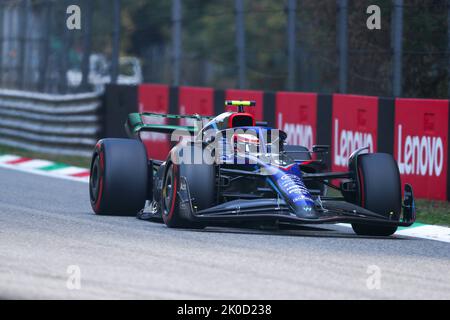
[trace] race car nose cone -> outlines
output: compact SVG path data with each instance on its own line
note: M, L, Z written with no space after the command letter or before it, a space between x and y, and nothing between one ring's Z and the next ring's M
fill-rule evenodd
M291 208L293 208L295 213L299 218L308 219L315 219L319 218L317 213L315 209L315 204L309 191L305 185L300 177L294 174L290 173L283 173L280 178L276 180L276 184L278 185L278 189L283 195L286 202L290 204Z

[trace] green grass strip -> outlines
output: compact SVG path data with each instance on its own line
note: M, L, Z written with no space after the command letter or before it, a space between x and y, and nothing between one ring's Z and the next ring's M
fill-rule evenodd
M417 222L412 225L413 226L407 227L399 227L398 230L401 230L414 228L419 227L427 225L419 222Z
M39 169L39 170L46 171L52 171L60 169L63 169L69 167L68 165L60 163L55 163L55 164L40 168Z

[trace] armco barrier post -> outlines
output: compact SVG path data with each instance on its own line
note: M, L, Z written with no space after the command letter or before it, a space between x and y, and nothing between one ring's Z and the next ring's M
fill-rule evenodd
M263 103L264 103L263 114L263 120L267 122L269 126L269 127L276 128L276 93L274 92L264 92Z
M329 145L331 148L332 142L332 95L326 94L319 94L317 100L317 133L316 131L317 138L316 140L318 145ZM331 153L329 153L326 160L329 167L331 166ZM330 152L332 151L330 148Z
M225 99L225 91L223 90L215 90L214 93L214 115L218 115L224 112L225 110L225 103L224 105Z
M179 87L175 86L173 86L169 88L169 108L168 113L171 114L178 114L179 96ZM167 124L174 125L178 125L178 119L169 119Z
M136 112L138 111L138 87L134 86L112 85L107 85L105 92L103 111L104 115L103 119L103 137L114 138L125 138L126 134L124 128L125 119L129 113Z
M394 144L395 122L395 98L388 98L380 97L378 100L378 136L377 140L378 148L377 147L378 152L393 154L394 152Z

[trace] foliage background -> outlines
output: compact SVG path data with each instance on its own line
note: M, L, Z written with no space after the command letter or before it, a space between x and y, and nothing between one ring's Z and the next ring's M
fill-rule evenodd
M218 88L237 88L237 64L235 38L235 0L182 0L182 56L181 85L210 86ZM449 38L448 31L449 9L447 0L404 0L403 47L403 96L408 97L448 98L449 86ZM391 23L393 7L393 0L349 0L348 15L349 59L348 74L348 93L387 96L392 96L392 62ZM296 47L295 90L331 93L338 91L339 54L337 40L337 21L338 9L336 0L298 0L296 15ZM287 56L287 0L244 0L245 6L246 63L247 85L249 89L286 90L288 73ZM121 56L138 56L143 67L144 82L172 83L172 0L121 0ZM92 12L92 52L104 54L111 58L114 21L112 0L0 0L0 10L9 6L19 6L24 1L30 1L33 14L39 18L45 6L52 5L51 26L49 36L51 44L50 64L56 71L64 66L64 52L68 52L68 68L79 68L84 51L84 30L74 32L69 35L64 32L65 10L68 4L79 4L85 18L88 11ZM367 7L374 4L380 6L382 11L382 30L371 30L366 27ZM20 43L21 37L10 39L13 35L4 35L0 32L0 42ZM5 79L9 77L11 81L4 81L3 86L14 86L14 75L2 70ZM58 71L49 75L52 82L58 82ZM3 60L11 58L8 51L3 50ZM34 39L39 47L43 40ZM38 31L33 29L28 36L34 33Z

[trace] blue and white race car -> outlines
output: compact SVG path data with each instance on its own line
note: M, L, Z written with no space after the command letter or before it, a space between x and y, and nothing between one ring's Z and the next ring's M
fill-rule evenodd
M266 123L257 123L251 113L245 112L244 108L256 106L254 101L226 101L226 106L237 106L238 112L227 112L213 118L196 115L188 116L148 113L134 113L129 115L126 124L126 129L131 139L103 139L98 142L92 157L90 184L90 198L94 213L102 215L137 215L142 218L161 219L170 228L201 228L212 225L253 226L292 224L350 223L357 235L388 236L393 234L399 226L411 226L415 220L415 208L412 187L405 184L403 201L398 166L391 155L379 153L369 154L367 147L355 151L348 160L348 170L344 172L329 172L327 168L329 146L314 146L311 151L302 146L286 145L286 132L268 127ZM173 146L165 161L148 159L146 148L139 137L142 132L170 133ZM169 119L169 124L149 124L149 119L164 118ZM185 126L173 124L181 119L190 124Z

